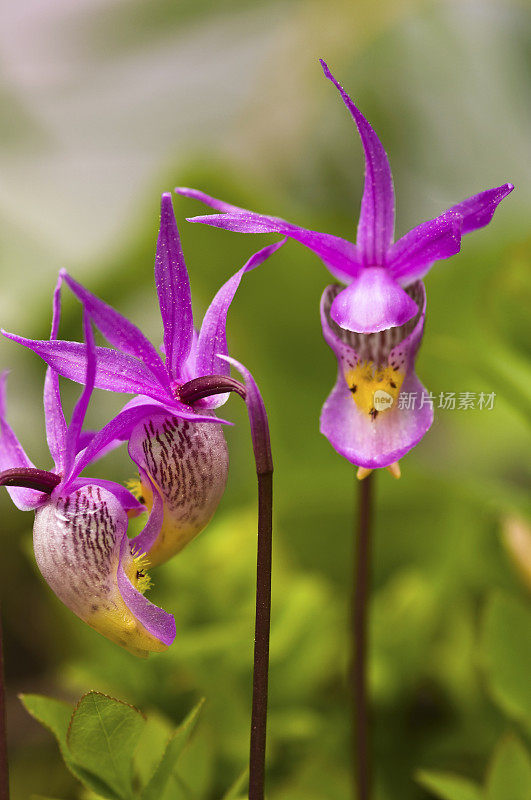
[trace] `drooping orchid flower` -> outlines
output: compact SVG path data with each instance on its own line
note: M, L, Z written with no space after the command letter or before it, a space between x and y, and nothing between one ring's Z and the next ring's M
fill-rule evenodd
M462 236L489 223L497 206L514 188L508 183L480 193L457 204L437 218L421 224L394 243L395 202L392 175L386 152L373 129L332 74L325 62L321 61L325 76L335 84L358 129L365 155L365 183L355 244L333 235L305 229L277 217L255 213L224 202L195 189L176 188L178 194L199 200L223 213L194 217L188 220L243 233L278 233L298 241L316 253L334 276L347 286L329 286L324 293L321 306L322 325L326 340L338 358L339 374L335 388L325 403L321 418L321 429L337 451L362 468L359 474L363 477L371 468L389 466L396 476L400 473L396 461L418 442L431 425L433 414L430 404L421 405L425 391L414 374L414 361L422 336L426 304L424 288L420 280L437 260L448 258L460 250ZM400 408L397 402L400 391L418 393L416 408Z
M180 399L180 388L195 378L213 375L230 376L230 365L222 356L228 356L226 333L227 312L244 274L263 262L284 243L273 244L259 251L221 287L206 312L199 334L194 331L189 281L171 201L171 194L164 193L161 202L161 218L155 261L155 280L163 326L164 359L136 326L62 271L61 276L82 303L85 311L113 348L97 347L94 385L98 388L137 395L103 431L95 446L117 439L128 439L129 454L138 467L140 480L136 491L149 509L153 505L153 485L163 500L163 521L159 533L146 551L150 564L155 567L178 552L208 524L223 494L228 471L228 453L225 438L219 423L227 423L214 415L213 410L226 402L229 394L223 393L187 404ZM65 377L83 383L86 375L86 349L81 343L61 341L36 341L5 333L10 338L30 348Z
M35 511L34 536L34 553L41 573L59 599L92 628L136 655L146 657L150 652L163 652L175 639L175 622L173 616L149 602L144 595L150 584L146 571L145 550L158 535L162 521L162 500L156 492L153 508L145 527L137 537L129 539L127 534L128 516L140 514L145 509L125 488L106 480L80 477L82 470L94 459L103 453L112 441L105 433L83 434L82 428L94 384L96 357L90 320L84 315L84 327L86 346L85 386L73 411L70 425L66 424L61 402L57 372L48 366L45 380L44 401L47 440L54 465L52 472L35 469L6 419L6 371L0 377L0 483L5 484L17 508ZM60 311L60 279L54 294L54 308L51 341L56 338Z

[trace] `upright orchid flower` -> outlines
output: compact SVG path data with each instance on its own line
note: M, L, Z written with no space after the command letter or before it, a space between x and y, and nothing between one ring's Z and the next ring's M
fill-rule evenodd
M362 468L360 477L373 467L391 466L395 474L400 474L395 462L418 442L431 425L433 414L429 404L410 409L398 407L399 392L418 392L421 398L425 393L414 372L415 357L422 338L426 301L424 288L420 280L437 260L448 258L460 251L461 236L489 224L498 203L514 189L509 183L480 193L457 204L440 216L421 224L394 243L395 202L392 175L386 152L373 129L329 70L325 62L321 61L325 75L335 84L358 129L365 155L365 184L355 244L333 235L305 229L279 218L255 213L224 202L194 189L176 188L178 194L198 199L223 213L196 217L189 220L244 233L275 232L298 241L316 253L334 276L347 287L329 286L322 295L321 314L324 336L338 359L339 371L336 385L324 406L321 418L321 430L339 453Z
M138 467L140 479L138 494L148 507L153 507L153 484L163 499L163 522L159 533L146 551L150 564L154 566L164 562L179 551L208 524L223 494L228 471L228 453L225 438L219 423L226 422L214 415L213 410L227 401L228 393L200 399L190 405L182 402L180 388L194 378L212 375L230 376L230 365L224 358L228 353L225 328L228 309L244 274L263 262L284 243L277 243L260 250L218 291L206 313L199 334L194 331L189 281L170 195L162 194L160 227L155 260L155 279L163 327L164 361L155 348L135 325L90 292L63 271L61 276L82 303L85 310L114 349L97 347L94 385L98 388L137 395L104 430L108 443L114 438L128 439L129 454ZM86 350L81 343L61 341L34 341L10 334L4 334L38 353L53 369L68 378L83 383L86 378Z
M79 617L100 633L138 656L165 650L175 637L175 622L171 615L149 602L144 595L150 584L146 571L145 547L158 535L162 520L162 502L157 493L152 512L143 531L134 540L127 537L128 515L138 515L144 507L124 488L109 481L80 477L81 471L113 441L105 434L83 434L82 427L94 384L96 356L90 322L85 314L84 327L86 344L85 361L85 386L74 409L70 424L66 424L62 408L57 373L49 366L45 377L44 402L47 439L54 464L53 473L35 469L6 419L6 372L0 377L0 484L6 485L17 508L35 511L34 536L34 553L41 573L59 599ZM60 280L55 291L51 342L56 338L60 311Z

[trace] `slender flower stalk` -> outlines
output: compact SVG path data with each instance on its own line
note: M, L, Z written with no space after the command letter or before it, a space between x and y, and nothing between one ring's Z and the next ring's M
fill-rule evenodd
M240 395L247 403L258 484L258 519L256 601L253 680L249 772L249 800L263 800L265 788L265 773L267 718L271 598L272 544L273 465L267 416L263 402L255 382L248 370L233 359L227 358L242 374L245 385L224 376L208 376L190 381L181 388L180 396L184 403L223 392L232 391Z
M354 792L357 800L369 800L371 781L370 765L368 675L368 624L371 566L373 474L358 483L358 518L354 556L353 584L351 618L352 632L351 690L352 712L352 733L354 776Z

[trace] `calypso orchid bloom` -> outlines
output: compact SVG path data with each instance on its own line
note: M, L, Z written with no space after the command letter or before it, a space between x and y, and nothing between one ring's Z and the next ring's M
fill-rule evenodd
M152 511L144 528L133 540L127 536L128 516L140 514L145 509L126 489L109 481L80 477L82 470L113 443L105 433L82 433L82 427L94 384L96 357L90 320L85 314L86 365L85 386L73 411L70 425L66 424L61 402L57 372L48 366L45 380L44 403L47 438L54 465L53 473L35 469L6 419L6 371L0 377L0 482L6 486L17 508L35 511L34 534L34 553L41 573L59 599L92 628L136 655L145 657L151 652L163 652L175 639L175 622L173 616L149 602L143 595L150 585L145 551L159 532L162 521L162 500L156 492ZM60 279L54 294L52 340L56 338L60 311Z
M224 393L185 404L180 398L180 388L193 379L211 375L230 376L226 335L227 313L243 275L263 262L285 242L276 243L259 251L221 287L206 312L199 334L194 331L189 280L182 251L170 194L164 193L161 202L161 218L155 261L155 280L163 326L164 361L155 348L137 327L62 271L61 276L82 303L85 311L114 349L97 346L94 385L98 388L138 395L102 430L108 444L113 439L127 439L129 453L138 468L140 480L135 490L149 509L153 503L153 485L163 498L163 521L159 533L146 551L150 566L161 564L177 553L207 525L215 511L225 488L228 468L228 453L225 438L219 423L230 424L214 415L213 410L227 401L228 394ZM52 367L67 378L83 383L86 375L86 348L78 342L28 340L12 334L4 334L38 353Z
M482 192L455 205L438 217L418 226L394 243L395 201L392 175L386 152L373 129L332 74L325 62L321 61L325 75L337 88L358 129L365 155L365 183L355 244L336 236L302 228L277 217L255 213L224 202L197 190L180 187L176 189L178 194L199 200L223 213L194 217L189 220L243 233L275 232L297 240L317 254L332 274L347 286L329 286L322 297L321 314L325 338L338 359L339 373L336 385L324 406L321 418L321 430L338 452L360 467L361 478L372 468L388 466L395 475L399 475L397 461L420 440L432 423L433 413L430 405L409 409L398 408L399 391L425 393L414 372L415 357L422 338L426 304L425 290L420 280L437 260L448 258L460 250L462 236L489 223L497 206L514 188L510 183Z

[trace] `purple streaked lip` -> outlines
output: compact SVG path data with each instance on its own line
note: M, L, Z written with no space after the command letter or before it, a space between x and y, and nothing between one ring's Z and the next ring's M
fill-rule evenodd
M6 418L6 372L0 377L0 484L5 485L17 508L36 511L34 530L34 550L39 569L53 591L74 613L101 633L137 655L143 656L165 649L175 638L175 622L173 616L149 602L143 595L147 582L143 586L137 577L143 573L134 569L138 542L155 537L162 523L162 502L156 494L152 512L142 532L134 540L127 537L127 515L140 513L145 508L123 487L110 481L80 477L81 470L107 449L112 440L102 434L82 431L95 380L97 355L89 315L84 313L85 352L85 383L68 425L64 417L57 374L51 367L47 368L44 390L44 402L46 433L54 468L51 472L36 469L28 457ZM60 312L60 277L54 293L51 341L57 336Z

